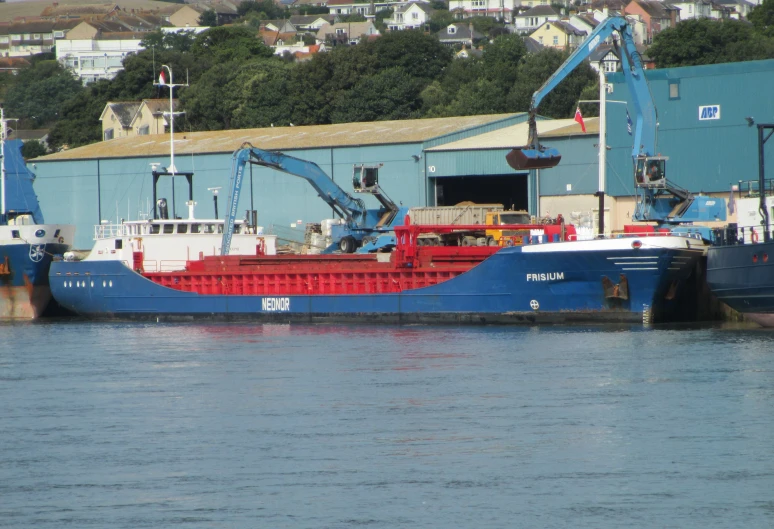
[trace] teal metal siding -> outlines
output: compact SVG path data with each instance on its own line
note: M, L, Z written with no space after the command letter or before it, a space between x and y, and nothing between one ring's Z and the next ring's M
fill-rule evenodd
M438 151L426 152L427 170L428 178L441 178L463 176L484 176L518 174L526 174L526 172L516 173L507 163L505 157L510 149L492 149L488 150Z
M114 224L122 219L138 219L153 213L151 163L160 163L163 168L170 162L168 157L53 162L37 161L35 189L46 217L51 222L76 224L76 248L91 248L95 226L102 219ZM314 149L285 152L290 155L316 163L346 191L352 193L352 164L384 164L380 171L380 183L391 200L408 205L425 205L427 194L421 144L406 144L358 148ZM305 224L331 217L331 211L306 180L265 167L252 166L252 194L260 225L276 224L285 227L302 220L301 235ZM222 219L230 188L231 155L191 155L175 157L177 171L193 171L194 199L197 203L195 213L198 218L214 218L213 194L207 188L221 187L218 197L219 213ZM184 177L176 177L174 187L174 212L181 217L187 217L186 201L188 197L187 184ZM172 178L162 177L158 187L158 197L167 198L172 215ZM250 207L250 178L245 183L239 207L239 217ZM361 195L369 207L378 207L378 202L371 196ZM101 203L101 219L98 215Z
M757 128L747 124L746 117L751 117L758 123L774 121L774 100L766 95L768 88L774 84L774 60L768 60L648 71L647 75L658 112L659 129L657 154L669 156L667 179L694 192L720 192L729 190L730 185L739 181L757 178ZM631 152L631 136L627 135L625 110L622 105L608 105L608 143L613 149L607 156L616 174L627 177L618 179L608 171L608 193L615 195L630 195L633 191ZM629 100L628 108L633 109L621 72L608 77L615 87L612 98ZM699 106L720 105L720 120L699 120ZM679 84L679 98L670 98L669 83Z

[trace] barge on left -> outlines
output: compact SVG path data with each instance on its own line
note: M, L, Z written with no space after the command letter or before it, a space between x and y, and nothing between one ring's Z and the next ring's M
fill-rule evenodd
M7 140L7 123L0 108L0 122L2 126L2 140L0 144L0 320L35 319L41 316L49 304L51 297L48 275L52 260L59 258L72 246L75 232L75 225L45 224L42 212L33 188L34 175L28 171L21 153L22 140Z

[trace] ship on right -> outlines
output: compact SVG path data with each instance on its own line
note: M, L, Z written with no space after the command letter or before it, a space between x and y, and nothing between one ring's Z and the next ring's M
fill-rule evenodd
M765 165L764 146L774 132L774 124L758 124L758 158L759 172L757 180L740 181L736 190L732 188L731 197L737 210L737 223L730 223L723 228L716 229L713 246L708 250L707 273L708 286L717 299L742 314L744 318L765 327L774 327L774 240L770 227L770 212L774 206L774 180L765 178Z

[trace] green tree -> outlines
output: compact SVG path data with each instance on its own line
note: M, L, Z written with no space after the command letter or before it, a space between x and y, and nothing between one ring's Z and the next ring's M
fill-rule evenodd
M536 54L528 54L518 68L517 79L507 98L507 105L505 111L510 112L528 111L530 107L533 93L540 88L547 79L556 72L568 57L568 53L551 48L547 48ZM556 118L564 118L571 117L574 113L579 96L586 87L593 84L597 78L597 74L587 63L583 62L568 75L548 94L544 97L538 108L538 113L544 116Z
M445 110L445 116L451 116L493 114L505 112L506 109L505 98L502 97L502 93L496 82L484 78L480 78L471 83L464 85L456 95L453 101L449 104Z
M340 51L337 49L330 53L316 53L311 60L297 64L290 72L290 79L288 96L292 103L292 122L297 125L325 124L330 123L331 102L334 92L333 83L335 67L334 56Z
M188 122L193 130L222 130L234 128L233 123L234 113L239 104L239 94L234 92L234 82L239 72L239 65L235 63L215 63L209 70L205 72L197 82L180 93L180 100L187 113Z
M482 60L475 57L453 60L440 79L432 82L422 91L423 107L424 113L429 117L447 117L453 114L450 106L463 88L469 84L475 83L478 79L486 77L487 73ZM502 93L497 96L502 97Z
M193 30L189 31L171 32L163 32L159 30L151 33L144 37L140 44L144 49L157 51L164 50L174 50L182 52L187 52L191 51L195 37Z
M6 93L5 105L9 115L25 120L29 123L33 123L35 127L43 127L56 121L62 106L68 99L84 91L84 87L79 80L74 77L71 71L63 67L56 61L41 61L19 72L13 85L9 87Z
M366 17L361 13L352 13L342 18L342 22L347 22L351 23L358 22L362 22L366 21Z
M201 59L210 60L214 64L221 64L233 61L243 62L253 58L268 57L273 56L273 50L264 44L261 40L256 38L253 30L243 25L211 28L197 35L192 47L192 53Z
M520 36L513 34L497 36L492 42L484 47L482 58L488 78L496 82L503 92L507 93L517 80L518 68L523 59L527 54L527 50L523 40Z
M754 32L753 27L745 22L734 20L717 21L708 19L691 19L680 23L656 35L652 44L647 53L656 63L657 67L661 68L763 59L772 57L772 44L770 40Z
M476 16L464 21L466 23L472 23L475 30L489 36L494 29L504 28L504 24L491 17L483 16Z
M48 142L51 149L55 152L65 145L72 148L100 141L102 137L101 125L98 119L108 99L106 94L109 90L110 82L106 80L101 80L89 85L85 90L70 98L61 105L59 120L54 124L49 133Z
M45 145L41 142L33 139L34 140L29 140L23 143L21 150L22 156L26 160L39 157L47 154L47 150Z
M237 12L240 17L244 17L249 13L255 13L265 20L270 20L279 19L285 16L285 10L271 0L262 0L258 1L254 0L245 0L238 5Z
M287 97L289 74L292 65L282 61L264 59L250 62L241 67L231 83L223 87L225 91L233 94L234 108L231 124L232 128L244 128L267 127L272 125L281 126L286 126L291 123L292 101Z
M759 33L768 36L774 36L774 0L764 0L763 2L753 8L751 12L748 15L747 19Z
M452 52L449 48L441 44L434 36L425 34L417 29L391 32L367 44L369 51L377 57L376 67L379 71L399 66L411 77L425 79L429 81L438 77L451 62L453 57Z
M454 15L447 10L449 9L441 9L435 11L428 20L429 29L431 33L437 33L456 21Z
M418 118L421 105L419 82L404 71L399 67L393 67L381 71L374 75L363 78L350 90L340 92L334 99L331 117L332 122L337 123L390 120Z
M218 26L218 19L217 14L213 9L208 9L202 13L198 20L198 24L201 26L210 27L214 27Z

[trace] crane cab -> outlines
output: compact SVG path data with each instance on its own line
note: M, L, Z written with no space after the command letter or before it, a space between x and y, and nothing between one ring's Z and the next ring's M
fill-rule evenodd
M666 162L669 157L655 156L641 156L636 158L635 167L635 187L640 187L654 189L665 189L667 186L666 171Z

